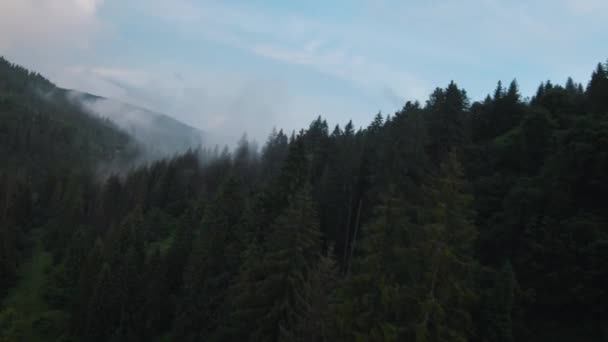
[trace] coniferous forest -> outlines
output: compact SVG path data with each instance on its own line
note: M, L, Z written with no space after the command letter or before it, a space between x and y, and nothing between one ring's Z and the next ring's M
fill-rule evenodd
M543 81L531 98L521 95L516 81L497 85L483 101L472 101L455 82L434 90L425 103L409 102L393 114L370 117L370 123L360 129L350 122L330 128L321 116L296 133L274 129L260 150L243 137L234 150L203 147L145 164L129 164L141 150L111 122L88 115L61 95L61 91L40 75L0 59L0 341L499 341L608 341L608 64L598 64L584 85L568 79L564 85Z

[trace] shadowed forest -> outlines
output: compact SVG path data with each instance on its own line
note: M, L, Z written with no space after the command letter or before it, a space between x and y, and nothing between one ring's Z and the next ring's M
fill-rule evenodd
M370 123L360 129L350 122L331 128L321 116L296 133L273 130L260 151L244 137L233 150L203 147L145 164L132 164L141 150L130 136L108 120L91 116L61 95L56 87L39 75L0 58L0 341L291 341L608 341L608 64L597 64L586 84L542 82L532 97L522 97L516 81L497 85L483 101L472 102L455 82L434 90L425 103L409 102L393 114L370 116Z

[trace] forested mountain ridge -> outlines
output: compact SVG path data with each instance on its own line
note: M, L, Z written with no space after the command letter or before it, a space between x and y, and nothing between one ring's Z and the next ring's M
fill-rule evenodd
M32 237L33 230L48 221L55 215L56 203L64 198L63 185L95 177L99 166L127 163L139 153L129 137L110 122L87 114L77 105L67 99L64 92L40 75L0 58L0 157L1 163L0 174L0 292L4 298L7 289L17 281L19 271L28 259L29 251L36 243Z
M2 159L6 161L5 167L17 166L23 169L34 170L42 166L61 165L68 163L90 163L101 160L108 161L119 158L121 154L129 154L124 150L130 141L128 137L107 120L102 120L86 114L80 107L65 97L65 91L57 87L40 75L14 64L0 57L0 109L2 116L0 123L0 146ZM124 158L133 157L128 155Z
M185 124L166 115L118 101L74 90L59 88L40 75L29 71L0 57L0 67L2 74L1 110L5 116L3 131L10 132L27 144L46 143L48 148L55 147L63 153L74 153L70 158L88 158L88 162L117 160L132 161L136 157L146 160L160 159L203 145L204 133L200 130ZM19 120L34 123L28 126L39 131L16 133L14 129L21 129L16 122L15 113L19 113ZM45 134L53 134L53 145L44 140ZM13 142L12 148L27 148L28 145L17 147L17 142ZM32 152L39 152L41 148L34 148ZM65 156L54 160L62 162ZM73 140L65 143L66 136ZM17 156L30 155L30 153L21 153ZM49 158L53 155L46 153Z
M86 172L50 183L53 201L34 201L30 183L17 187L1 184L0 258L1 286L10 291L0 310L0 340L135 341L608 341L608 268L608 197L608 65L598 64L586 86L568 80L563 86L544 81L529 101L522 100L515 80L505 87L500 83L485 100L472 103L456 82L435 90L424 105L410 102L392 116L377 115L365 129L356 129L352 123L330 129L321 117L296 134L273 132L260 153L243 138L234 151L198 150L140 167L122 176L110 176L101 182ZM36 310L15 305L14 295L25 288L15 272L23 263L18 255L36 254L37 249L17 242L35 233L50 259L40 282L41 296Z
M103 118L107 118L132 137L145 152L144 159L149 160L158 159L187 151L189 149L194 149L204 145L206 134L200 130L174 119L169 116L123 102L73 90L64 90L66 97L77 104L82 106L88 112Z

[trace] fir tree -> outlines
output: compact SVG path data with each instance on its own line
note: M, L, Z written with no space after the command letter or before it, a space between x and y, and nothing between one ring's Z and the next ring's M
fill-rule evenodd
M262 251L249 256L243 267L241 278L235 287L235 295L233 303L232 323L239 322L241 331L232 331L233 337L240 336L243 340L286 341L292 340L299 326L300 318L304 313L307 304L304 293L304 287L320 258L320 236L317 218L308 187L296 192L289 202L288 206L271 227L271 232Z

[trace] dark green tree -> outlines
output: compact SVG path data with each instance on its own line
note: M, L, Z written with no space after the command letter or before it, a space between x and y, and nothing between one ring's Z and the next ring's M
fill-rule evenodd
M241 254L244 248L241 217L246 207L240 191L240 183L230 177L222 187L218 195L209 205L205 213L200 235L196 241L189 259L184 275L184 295L178 309L174 334L175 338L188 341L197 341L203 339L211 339L226 318L225 307L226 298L228 289L234 281L241 262Z
M321 246L318 219L312 202L309 188L305 187L294 194L289 201L289 205L270 228L270 234L265 242L262 250L256 252L256 248L251 249L243 267L240 278L233 290L231 324L238 327L231 330L231 338L254 341L289 341L293 339L301 323L300 318L304 313L308 304L305 299L305 286L321 255Z
M592 73L591 78L587 86L586 92L589 103L590 110L594 113L601 114L605 114L608 109L608 73L605 66L599 62L595 71Z

